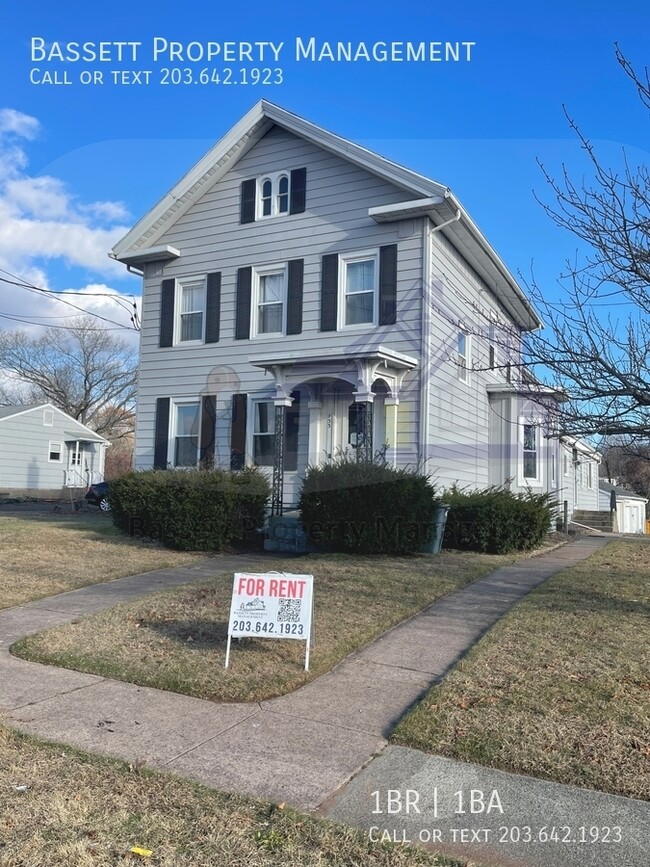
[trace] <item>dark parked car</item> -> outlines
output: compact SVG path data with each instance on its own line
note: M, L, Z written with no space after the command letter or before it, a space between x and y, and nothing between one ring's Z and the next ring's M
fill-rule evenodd
M90 486L84 498L89 501L91 504L96 505L103 511L109 512L112 509L108 500L109 482L100 482Z

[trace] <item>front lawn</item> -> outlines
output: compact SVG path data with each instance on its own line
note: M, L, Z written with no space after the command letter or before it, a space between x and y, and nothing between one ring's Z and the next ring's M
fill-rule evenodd
M0 609L11 607L77 588L157 569L187 564L196 561L200 555L177 552L124 536L115 529L107 515L88 511L73 515L46 513L22 514L18 516L0 515Z
M392 742L466 761L641 799L650 799L650 627L650 543L628 540L611 543L582 563L555 576L519 604L495 626L440 685L432 689L418 707L394 730Z
M362 832L251 798L225 794L171 776L134 767L115 760L94 757L67 747L47 744L0 727L0 863L5 867L112 867L138 863L161 867L236 865L251 867L410 867L414 865L461 867L460 862L434 856L414 848L372 844ZM151 855L130 852L134 847Z
M345 555L315 555L267 563L257 571L281 570L314 575L314 645L308 674L303 670L305 645L303 641L247 638L233 641L229 670L223 670L233 573L217 574L210 580L145 597L133 603L125 603L72 624L57 627L19 641L11 650L24 658L217 701L254 701L283 694L327 671L352 652L449 591L514 560L517 556L496 556L465 552L444 552L439 555L398 558Z

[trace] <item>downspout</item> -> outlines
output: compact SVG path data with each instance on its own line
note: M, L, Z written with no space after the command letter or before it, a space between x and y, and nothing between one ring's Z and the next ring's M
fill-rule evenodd
M420 421L419 430L420 440L418 452L420 470L424 475L428 474L429 455L430 445L429 441L430 427L430 393L431 389L430 378L431 334L431 307L430 303L431 283L432 234L430 221L426 218L423 222L423 252L422 275L423 284L422 293L420 371Z
M431 378L430 374L431 358L431 324L432 320L430 299L431 295L431 263L433 247L432 240L432 235L436 232L455 222L460 221L462 211L458 209L454 217L436 226L432 226L430 220L425 220L423 230L423 253L422 274L423 280L422 303L422 318L420 381L420 422L419 429L420 435L419 454L421 471L426 475L430 458L430 418Z

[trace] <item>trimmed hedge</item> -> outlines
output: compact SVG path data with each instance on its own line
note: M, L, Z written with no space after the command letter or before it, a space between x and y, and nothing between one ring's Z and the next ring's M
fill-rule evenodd
M493 487L482 491L470 492L461 491L455 487L444 492L444 501L450 504L445 531L444 547L471 549L483 552L501 554L516 550L523 550L538 547L551 529L555 505L548 493L536 494L531 492L516 494L505 489Z
M419 551L430 536L432 520L439 502L427 478L415 471L394 468L379 460L372 462L357 462L354 457L342 455L330 464L308 468L301 490L299 505L301 520L310 541L319 548L332 551L368 554L407 554Z
M261 473L254 469L246 469L236 472L214 470L153 470L131 472L111 483L109 496L114 524L125 533L158 539L167 547L184 550L218 551L232 542L249 540L263 524L266 504L270 495L269 483Z

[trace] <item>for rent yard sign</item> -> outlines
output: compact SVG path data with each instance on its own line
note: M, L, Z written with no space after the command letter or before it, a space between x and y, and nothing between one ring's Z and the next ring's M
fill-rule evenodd
M228 667L232 637L240 638L245 637L294 639L306 641L305 669L308 670L313 607L313 576L272 572L263 574L247 573L235 573L228 631L228 637L225 667Z

